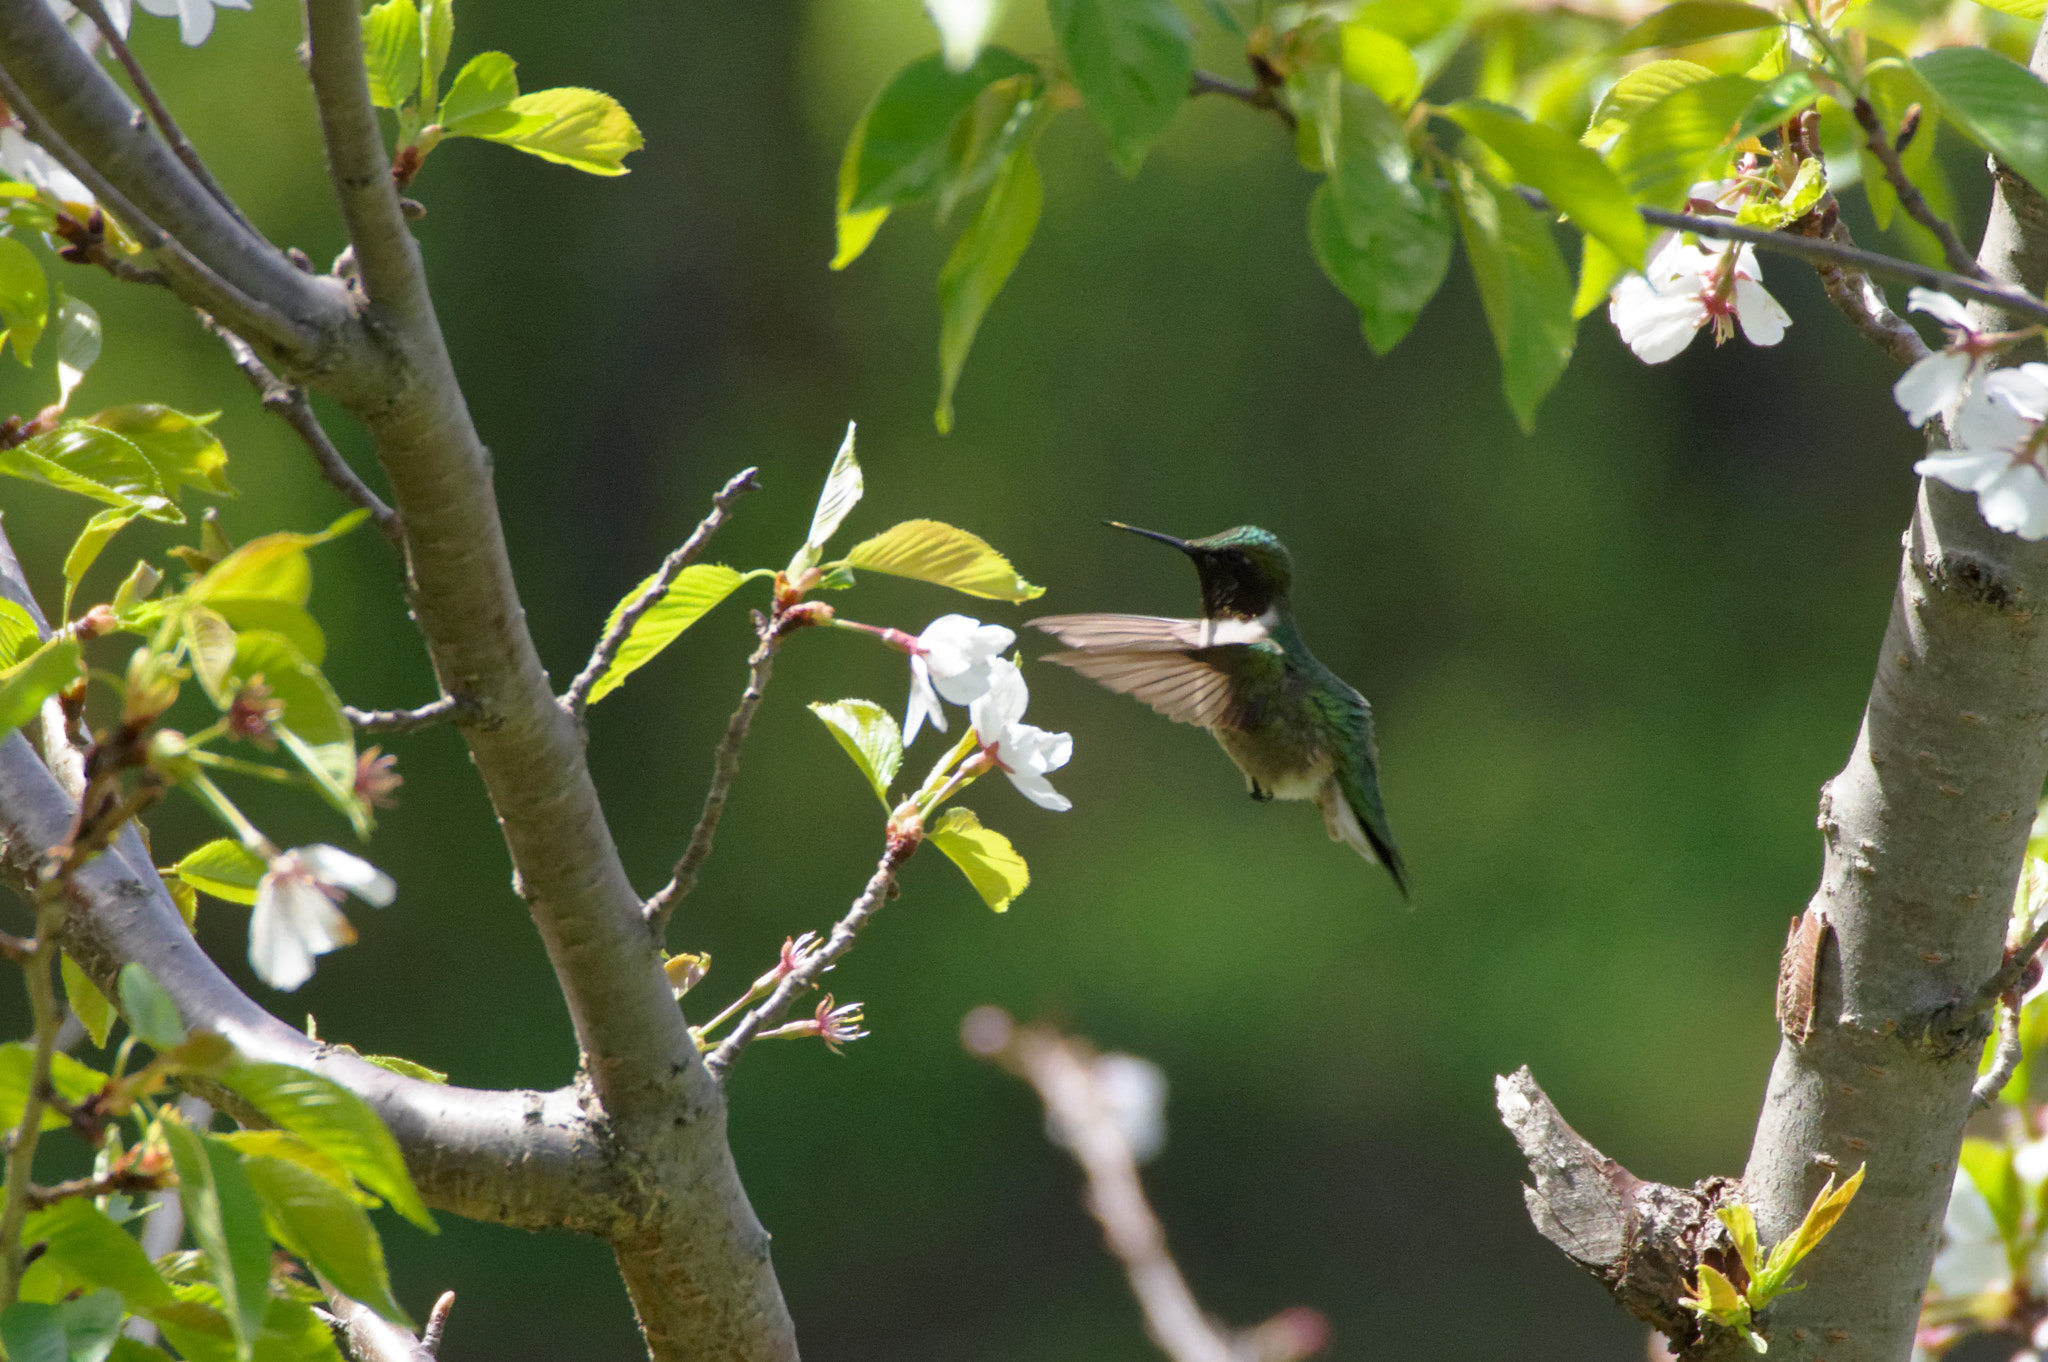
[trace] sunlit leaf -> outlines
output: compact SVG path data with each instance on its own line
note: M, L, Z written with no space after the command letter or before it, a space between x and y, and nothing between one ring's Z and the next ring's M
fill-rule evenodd
M946 809L926 831L926 837L959 867L990 908L1001 913L1029 885L1029 874L1026 863L1003 834L982 826L973 812L959 805Z
M1477 101L1463 101L1445 108L1445 114L1481 140L1510 166L1517 179L1540 191L1582 231L1597 238L1632 268L1641 268L1649 232L1626 188L1600 157L1561 131L1525 120L1516 111Z
M1636 200L1651 206L1670 209L1680 204L1691 184L1718 172L1744 113L1762 88L1761 83L1739 75L1723 75L1685 85L1639 113L1617 141L1609 160Z
M248 905L255 904L260 883L269 866L262 858L233 839L222 838L206 843L178 861L171 869L178 879L196 889L227 901Z
M382 1204L381 1199L362 1189L342 1164L288 1131L241 1129L223 1133L215 1137L233 1146L249 1160L259 1157L290 1162L324 1179L331 1185L349 1195L360 1205L373 1207Z
M1588 145L1597 146L1625 130L1640 113L1681 88L1714 77L1714 71L1697 63L1676 59L1663 59L1647 63L1626 73L1603 95L1581 140Z
M1977 0L1987 7L2029 22L2037 22L2041 20L2048 5L2042 0Z
M362 20L362 37L371 101L379 107L396 109L419 89L422 60L420 16L413 0L384 0L369 11Z
M170 1051L186 1039L187 1033L177 1004L143 964L132 961L122 966L117 982L122 1012L135 1036L159 1052Z
M1716 1208L1715 1213L1727 1229L1745 1271L1752 1278L1759 1269L1759 1239L1753 1213L1747 1205L1741 1202L1733 1202Z
M226 1313L244 1353L262 1328L269 1297L270 1244L261 1205L243 1169L241 1156L235 1149L197 1133L177 1122L165 1121L161 1128L177 1168L179 1199L185 1215L187 1230L206 1258L208 1274L224 1302L233 1305Z
M156 472L167 490L174 491L180 484L205 493L232 496L236 492L226 477L227 453L209 427L219 414L215 411L195 417L155 403L114 406L87 418L87 425L113 432L131 443Z
M889 712L873 702L859 699L848 699L833 703L812 703L810 707L860 769L886 808L889 804L888 789L899 769L903 754L900 727Z
M38 340L49 319L50 288L43 268L30 250L14 237L0 237L0 322L5 324L5 343L12 346L16 357L25 368L29 366Z
M990 83L1034 72L1033 65L1001 48L988 48L965 71L951 71L937 54L917 60L901 70L878 94L852 130L842 162L840 217L843 223L938 193L950 171L949 154L955 125Z
M1575 343L1575 323L1571 314L1572 284L1550 228L1518 195L1470 166L1456 166L1454 198L1467 255L1502 365L1504 394L1525 432L1533 428L1536 407L1565 370Z
M122 436L81 421L67 421L53 430L0 452L0 471L142 513L165 523L181 523L185 516L172 504L166 482L136 445Z
M44 701L81 676L81 652L76 641L68 637L51 639L35 650L0 687L0 736L23 726L36 717Z
M519 125L506 130L478 132L477 136L509 145L540 158L597 175L612 176L627 174L623 159L643 146L643 139L633 120L617 101L603 92L572 87L535 91L513 99L505 108L523 119Z
M182 613L182 631L195 676L218 707L225 709L232 701L235 692L227 687L233 670L237 646L237 633L219 614L202 605L189 604Z
M352 1175L420 1227L434 1233L435 1227L410 1178L397 1145L373 1110L357 1096L328 1079L288 1065L252 1062L232 1065L219 1076L223 1084L255 1105L266 1117L341 1163Z
M268 630L282 635L290 641L307 662L318 668L325 660L325 636L319 625L305 609L286 601L257 596L216 595L209 598L207 605L237 631Z
M95 1047L104 1047L115 1016L111 1002L67 951L60 953L60 970L67 1006L85 1028Z
M69 1352L61 1310L57 1305L17 1300L0 1312L0 1345L10 1362L67 1362Z
M2025 1206L2024 1190L2014 1167L2013 1149L2008 1145L1978 1138L1965 1138L1960 1153L1960 1165L1988 1206L2002 1241L2010 1245L2018 1235Z
M982 598L1021 602L1043 595L1045 589L1023 580L1004 556L977 535L935 520L908 520L854 546L844 561L852 567L928 582Z
M1153 141L1164 131L1189 94L1193 67L1193 31L1172 0L1048 0L1048 12L1057 43L1089 112L1107 138L1111 157L1127 176L1135 175Z
M59 302L53 328L60 383L59 407L68 405L71 395L101 353L102 325L96 311L82 300L67 294Z
M410 1328L410 1320L392 1297L380 1239L365 1212L347 1192L300 1164L278 1158L251 1156L244 1160L246 1174L277 1240L346 1294L396 1324Z
M24 607L13 601L0 598L0 668L7 668L40 645L41 633L34 618Z
M1628 271L1628 266L1596 238L1586 237L1582 239L1579 281L1572 305L1573 318L1582 318L1606 302L1614 286Z
M1982 47L1944 47L1913 59L1911 65L1934 94L1945 117L2038 190L2048 185L2048 87L2032 72L1996 52Z
M10 1133L19 1128L33 1070L34 1046L24 1042L10 1042L0 1045L0 1128ZM59 1097L72 1104L80 1103L101 1090L108 1081L107 1077L58 1050L51 1057L50 1084ZM46 1106L39 1127L43 1130L58 1129L68 1124L65 1117Z
M137 1241L85 1198L66 1198L48 1209L30 1215L22 1233L24 1241L44 1244L46 1254L71 1274L91 1284L117 1292L131 1310L153 1316L161 1307L174 1306L177 1298Z
M938 289L941 311L939 349L941 388L934 422L941 433L950 432L954 421L953 394L976 333L989 307L1013 271L1034 234L1042 207L1044 187L1030 148L1022 146L1005 161L975 217L961 233L939 274Z
M354 732L331 685L319 669L306 660L284 635L265 630L250 630L237 634L233 678L244 684L260 677L275 699L283 704L282 717L272 725L272 732L311 777L329 804L348 816L359 835L367 836L373 821L368 805L355 793L356 754Z
M1786 22L1785 17L1768 10L1728 0L1678 0L1661 8L1623 33L1614 46L1623 53L1650 47L1685 46L1730 33L1778 27Z
M591 688L590 703L595 703L618 688L630 674L650 661L679 636L745 582L763 572L742 573L720 564L692 564L684 569L655 604L638 619L610 665ZM627 607L652 580L652 576L637 586L615 607L605 625L608 633Z
M127 508L109 508L95 514L87 523L68 553L63 568L65 587L63 602L63 616L69 620L72 603L77 586L111 538L140 512Z
M851 421L825 480L804 545L804 568L816 564L819 553L864 495L864 477L855 453L856 425Z
M454 26L454 0L423 0L420 7L420 24L422 39L422 62L421 89L423 112L436 117L434 107L439 80L445 68L452 42Z
M1391 108L1404 109L1411 105L1421 91L1421 73L1413 54L1405 43L1379 29L1363 23L1350 22L1340 28L1341 69L1345 79L1365 86Z
M506 53L492 51L475 55L461 68L448 90L436 118L449 135L481 136L508 131L518 126L522 116L507 108L519 93L514 60Z
M285 532L262 536L241 546L213 566L187 593L190 599L207 603L214 597L255 597L280 600L303 608L311 596L311 568L305 550L347 533L366 518L367 512L357 510L340 517L327 530L312 534Z

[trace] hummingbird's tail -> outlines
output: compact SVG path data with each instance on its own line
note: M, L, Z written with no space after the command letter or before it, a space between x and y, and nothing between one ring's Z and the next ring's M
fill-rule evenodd
M1330 839L1350 846L1369 862L1383 866L1388 872L1405 900L1410 896L1403 859L1391 840L1379 834L1359 818L1335 777L1323 785L1314 799L1324 816Z

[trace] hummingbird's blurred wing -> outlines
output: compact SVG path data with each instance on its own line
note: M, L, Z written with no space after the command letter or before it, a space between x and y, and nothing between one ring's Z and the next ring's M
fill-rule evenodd
M1052 635L1070 647L1084 650L1173 651L1262 642L1269 634L1257 621L1232 619L1187 619L1114 614L1077 614L1042 617L1028 622L1030 626Z
M1127 649L1089 649L1050 653L1043 660L1068 667L1114 691L1134 696L1170 719L1207 728L1235 726L1230 719L1234 706L1229 673L1186 652Z
M1107 614L1045 616L1028 623L1070 645L1073 650L1049 654L1043 659L1073 669L1110 689L1134 696L1172 720L1212 729L1245 727L1249 719L1233 682L1251 668L1282 665L1276 648L1268 642L1265 628L1254 621L1230 619L1187 619Z

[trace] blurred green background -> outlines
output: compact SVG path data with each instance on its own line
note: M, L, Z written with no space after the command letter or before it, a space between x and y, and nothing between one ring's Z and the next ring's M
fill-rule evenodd
M636 0L568 7L533 1L464 7L454 55L510 50L526 85L593 84L622 98L648 139L624 180L597 180L479 143L445 144L414 187L442 316L497 477L530 622L556 678L576 672L611 604L686 534L731 472L764 470L710 556L745 568L788 559L847 419L858 419L869 490L845 540L920 515L984 533L1049 593L1022 610L874 577L832 602L856 618L913 629L954 608L1013 624L1048 609L1190 613L1195 578L1178 556L1098 527L1109 516L1186 535L1258 522L1292 546L1307 638L1376 703L1387 805L1416 884L1413 912L1302 806L1253 804L1214 742L1054 668L1032 669L1034 721L1075 734L1062 816L987 781L965 801L1029 858L1035 883L1007 916L991 915L939 855L923 854L831 987L866 1004L873 1035L837 1058L815 1044L759 1046L732 1079L732 1139L812 1360L1144 1359L1141 1325L1027 1090L959 1050L959 1017L989 1001L1158 1061L1172 1078L1169 1145L1146 1177L1182 1262L1208 1308L1241 1325L1297 1303L1331 1316L1334 1357L1634 1359L1644 1335L1527 1226L1516 1153L1492 1114L1492 1076L1528 1062L1578 1129L1641 1176L1679 1182L1740 1170L1776 1038L1770 1009L1777 946L1816 879L1815 792L1850 749L1887 609L1917 443L1888 400L1889 371L1785 261L1766 269L1798 323L1778 350L1700 344L1666 367L1638 365L1597 316L1532 439L1516 431L1463 266L1404 346L1376 361L1308 253L1302 217L1310 182L1272 121L1216 101L1189 105L1134 182L1116 176L1084 116L1063 117L1045 142L1046 218L967 364L955 436L935 435L935 272L947 244L923 212L900 214L852 270L828 272L837 154L861 105L896 66L936 45L915 0L695 7ZM490 816L454 733L398 738L405 788L368 852L403 890L300 994L256 996L364 1050L405 1054L469 1084L555 1087L572 1075L574 1044ZM902 705L903 660L854 636L815 632L784 650L709 872L672 927L672 947L712 952L711 1006L762 969L785 934L827 927L867 877L880 847L878 807L803 703L855 694ZM259 225L325 263L340 245L295 47L297 7L261 0L192 52L146 17L137 43L195 140ZM642 1355L607 1253L595 1243L443 1220L439 1238L388 1227L400 1298L417 1312L455 1288L449 1361ZM743 595L592 713L591 751L628 865L645 891L662 881L693 820L750 641ZM105 314L109 342L78 409L138 399L216 409L243 497L222 510L233 535L326 524L343 506L174 302L77 271L66 280ZM385 545L363 532L319 553L316 600L342 696L365 707L422 703L433 691ZM8 530L47 594L86 507L8 485ZM265 809L280 843L346 837L310 799ZM209 903L201 937L245 981L243 911ZM154 822L166 855L215 834L187 803ZM5 369L8 410L48 402L55 379ZM100 569L107 588L157 536L131 530ZM365 441L338 415L331 428L364 468Z

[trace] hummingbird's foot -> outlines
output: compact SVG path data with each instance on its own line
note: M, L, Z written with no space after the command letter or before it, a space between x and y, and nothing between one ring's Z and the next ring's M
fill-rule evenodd
M1274 797L1273 792L1253 780L1250 784L1249 792L1252 799L1257 802L1270 802Z

